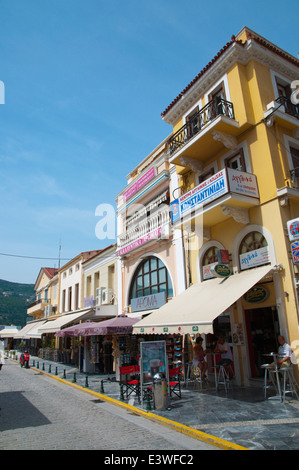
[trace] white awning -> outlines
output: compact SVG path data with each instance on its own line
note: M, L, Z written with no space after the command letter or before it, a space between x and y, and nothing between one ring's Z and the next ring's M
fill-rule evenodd
M62 314L59 318L48 321L38 329L38 333L43 334L50 333L54 333L58 331L67 325L72 324L70 323L76 322L84 318L85 319L89 318L95 314L95 310L89 310L79 311L74 313Z
M37 339L41 338L41 333L38 331L40 327L46 323L46 321L45 319L40 321L34 322L34 323L33 327L26 333L24 334L23 338L26 339L33 338L37 338Z
M26 336L29 332L30 331L34 329L36 325L41 325L40 321L30 321L32 322L28 322L21 330L20 329L14 338L17 339L24 339L29 337L30 336Z
M15 328L5 328L0 331L0 338L15 338L15 336L21 331Z
M247 270L224 279L215 278L192 286L176 297L133 326L133 334L172 334L213 333L212 323L214 319L224 312L235 302L273 269L273 266L269 265L261 267Z

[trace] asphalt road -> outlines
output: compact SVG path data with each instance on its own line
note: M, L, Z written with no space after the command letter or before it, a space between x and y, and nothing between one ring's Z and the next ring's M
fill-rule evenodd
M202 442L144 418L106 402L99 400L86 393L56 381L45 375L33 369L24 369L9 359L0 373L0 450L102 450L103 463L126 464L135 467L134 461L119 462L114 460L123 455L130 457L129 450L134 455L142 459L142 454L133 452L142 450L155 451L153 459L150 464L162 464L160 451L169 451L169 455L181 454L181 464L199 464L196 458L187 451L206 450L219 450L212 445ZM148 454L142 464L147 463ZM127 451L120 453L116 451Z

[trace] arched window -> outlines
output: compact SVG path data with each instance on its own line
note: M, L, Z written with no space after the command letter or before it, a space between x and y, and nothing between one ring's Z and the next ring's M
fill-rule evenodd
M217 252L218 248L215 246L211 246L204 254L202 260L202 270L203 270L202 274L202 278L203 280L213 278L214 274L211 272L211 268L217 263L218 259Z
M245 236L242 240L239 247L239 255L240 265L241 269L245 269L260 265L266 264L270 262L268 247L268 243L266 239L263 234L257 231L252 231Z
M130 299L149 295L162 292L166 292L166 298L173 297L173 286L167 269L161 260L155 257L148 257L140 264L135 274L131 285L130 294Z

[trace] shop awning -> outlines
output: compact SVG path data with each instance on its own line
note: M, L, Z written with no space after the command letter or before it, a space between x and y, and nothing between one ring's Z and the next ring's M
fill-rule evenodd
M18 331L14 338L17 339L24 339L29 338L28 333L36 327L37 325L40 326L44 323L45 323L46 320L43 320L43 322L34 320L36 321L31 321L26 324L22 329Z
M134 325L132 334L171 334L176 333L180 334L209 333L213 333L212 323L214 319L224 312L236 301L273 269L273 266L269 265L261 267L247 270L224 279L215 278L192 286L145 318Z
M46 323L46 320L40 320L42 321L35 322L33 326L28 332L24 334L23 338L25 339L34 338L40 339L41 337L41 333L39 332L39 328Z
M93 336L97 335L118 334L131 334L133 329L133 325L140 320L135 318L130 318L126 316L119 316L105 321L95 322L89 322L87 321L79 325L73 326L75 327L66 328L56 333L56 336L64 337L65 336Z
M0 331L0 338L15 338L15 336L21 331L15 328L5 328Z
M56 319L48 321L38 329L38 333L42 334L51 333L55 333L65 327L71 323L76 322L84 318L89 318L94 315L95 311L94 309L90 309L78 312L65 314Z

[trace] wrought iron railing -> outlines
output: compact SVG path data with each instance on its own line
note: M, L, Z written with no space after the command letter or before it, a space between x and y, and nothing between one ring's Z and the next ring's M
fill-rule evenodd
M230 102L218 97L212 100L189 119L182 128L181 128L169 139L170 153L172 154L185 144L192 138L197 134L208 124L214 119L220 115L228 117L234 120L234 113L233 104Z
M46 303L50 303L50 299L38 299L33 302L27 305L27 309L28 309L35 306L39 304Z
M299 119L299 105L297 104L291 103L293 102L289 99L283 96L280 96L280 97L276 99L276 102L283 105L286 113L295 117Z
M298 189L299 187L299 167L297 167L290 170L291 177L291 181L294 188Z

